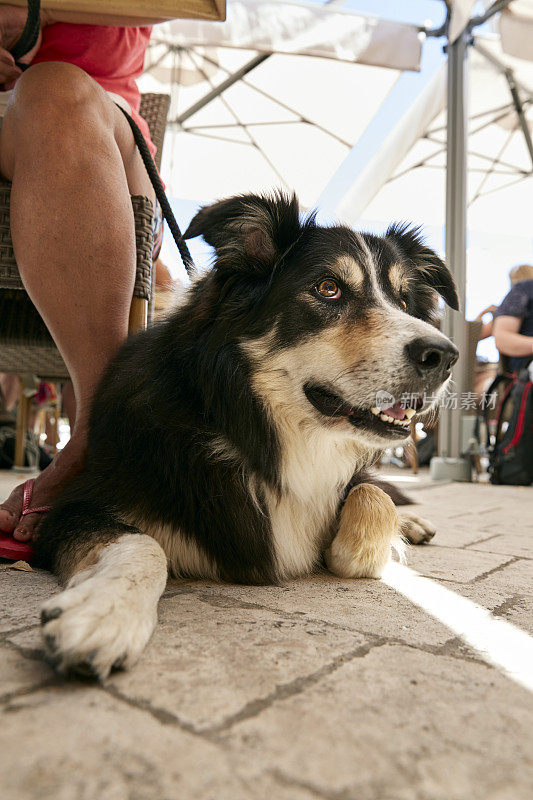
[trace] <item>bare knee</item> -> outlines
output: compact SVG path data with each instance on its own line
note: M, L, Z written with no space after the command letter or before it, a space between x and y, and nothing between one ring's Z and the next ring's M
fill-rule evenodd
M99 85L81 69L71 64L56 62L33 65L18 80L6 111L1 133L1 167L4 175L11 178L15 155L24 152L25 147L39 146L42 150L50 146L51 154L62 152L62 157L68 156L68 141L72 142L73 151L80 155L80 132L85 131L85 136L94 142L98 133L112 135L114 124L112 105Z
M17 116L27 115L31 116L32 124L42 124L50 120L56 125L58 118L68 120L74 114L94 112L101 116L109 115L105 94L99 85L83 70L74 65L60 62L49 62L35 65L25 72L16 83L9 107Z

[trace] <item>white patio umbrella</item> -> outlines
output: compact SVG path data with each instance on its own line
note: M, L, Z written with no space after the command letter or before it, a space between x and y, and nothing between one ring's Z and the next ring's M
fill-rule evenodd
M227 22L214 24L180 20L156 27L141 85L144 90L168 90L170 84L173 97L162 172L172 195L202 202L231 192L265 189L277 185L297 191L304 206L312 206L372 118L404 69L419 70L421 49L420 26L349 13L335 5L307 5L271 1L239 0L229 3ZM427 121L443 106L442 86L439 98Z
M528 60L533 59L533 0L514 0L514 2L504 9L499 20L499 29L503 51L508 55Z
M155 37L158 42L164 42L172 46L202 46L225 47L259 51L263 53L279 53L314 56L403 70L420 68L421 40L417 26L354 13L343 9L332 3L321 6L270 0L234 0L227 6L227 17L225 23L216 25L195 20L177 20L158 26Z

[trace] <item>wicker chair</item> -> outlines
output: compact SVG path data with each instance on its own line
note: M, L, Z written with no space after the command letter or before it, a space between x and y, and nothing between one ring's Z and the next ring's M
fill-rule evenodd
M69 378L68 370L43 321L24 289L13 253L10 225L10 183L0 178L0 372L11 372L20 375L34 374L43 379L64 381ZM136 277L129 320L130 332L146 327L150 316L150 304L154 278L152 266L152 237L153 207L150 199L140 196L132 196L132 204L135 222L137 256ZM140 112L149 125L152 140L157 147L156 164L160 167L161 154L170 99L167 95L155 94L143 94L141 100ZM30 400L21 392L18 409L15 466L22 467L24 462L24 439L28 424Z

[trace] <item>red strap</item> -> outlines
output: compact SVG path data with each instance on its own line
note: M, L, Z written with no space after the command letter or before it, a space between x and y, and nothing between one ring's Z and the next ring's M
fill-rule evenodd
M503 448L503 452L507 453L511 447L515 446L520 439L522 432L524 421L527 398L532 385L529 381L525 386L521 401L515 432L511 441Z
M22 509L21 514L21 518L29 514L49 511L52 506L45 506L30 508L30 504L32 498L35 479L29 479L24 484Z

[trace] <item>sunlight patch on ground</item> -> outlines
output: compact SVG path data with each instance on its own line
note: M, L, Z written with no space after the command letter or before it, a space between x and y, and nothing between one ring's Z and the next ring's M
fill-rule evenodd
M487 609L396 562L390 562L384 572L382 581L445 625L472 647L488 662L504 672L507 676L526 689L533 691L533 638L523 631L502 619L493 616Z

